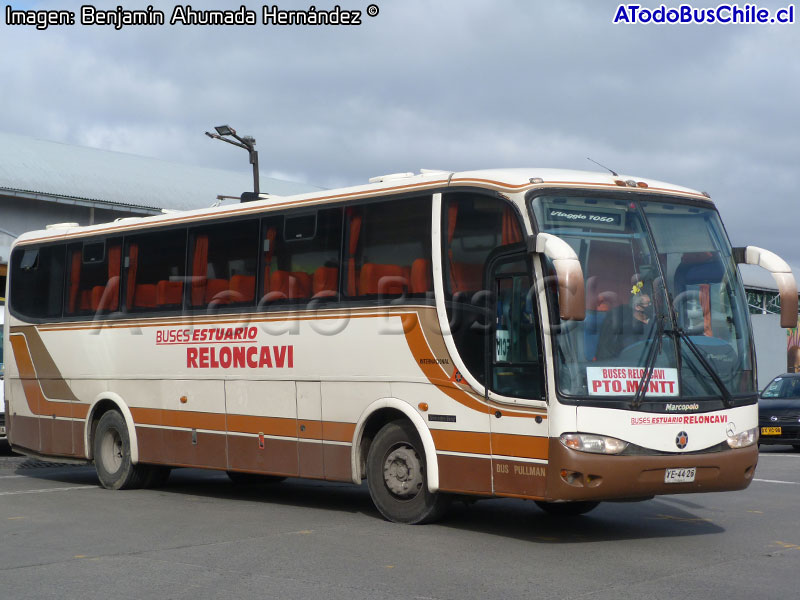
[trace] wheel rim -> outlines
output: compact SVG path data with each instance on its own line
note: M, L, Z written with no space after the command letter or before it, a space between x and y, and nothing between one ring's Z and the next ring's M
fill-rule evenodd
M423 482L422 464L419 456L413 448L407 445L403 445L393 448L386 456L383 467L384 482L388 490L395 496L401 499L410 499L417 495L422 488Z
M123 456L123 446L122 439L118 431L112 429L105 432L101 440L100 451L100 458L106 470L110 473L114 473L118 471L122 464Z

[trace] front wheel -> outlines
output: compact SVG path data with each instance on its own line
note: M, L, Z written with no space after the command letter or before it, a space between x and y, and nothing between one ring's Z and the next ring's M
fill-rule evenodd
M560 502L556 503L552 502L536 501L537 506L549 514L561 517L578 516L589 512L598 506L600 502L594 501Z
M126 423L122 415L116 410L110 410L102 415L96 429L93 441L94 462L99 480L102 486L108 489L129 489L143 487L148 481L149 470L146 465L135 465L131 463L130 441Z
M416 431L411 424L405 421L395 421L387 424L378 432L369 448L366 465L368 486L372 500L379 511L386 519L395 522L411 524L420 524L434 521L441 517L448 505L448 498L440 493L429 492L425 466L425 456L421 441Z

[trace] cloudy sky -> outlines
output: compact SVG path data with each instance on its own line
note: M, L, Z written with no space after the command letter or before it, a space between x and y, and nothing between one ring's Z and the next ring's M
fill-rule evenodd
M800 173L800 21L792 25L613 25L618 2L584 0L472 1L376 0L380 13L357 27L219 27L175 26L114 28L81 26L52 27L45 31L0 24L0 131L188 163L248 170L245 153L202 136L204 131L224 122L256 138L264 173L328 187L362 183L373 175L424 168L459 169L536 166L594 169L587 156L623 173L655 178L708 191L719 206L734 245L756 244L775 250L800 271L798 232ZM78 1L11 1L13 8L78 9ZM194 9L237 8L242 2L192 1ZM97 8L144 8L149 2L95 2ZM337 0L344 9L366 10L368 0ZM308 8L310 3L285 0L280 8ZM151 2L169 16L177 3ZM790 3L764 0L758 5L775 10ZM315 0L316 8L331 8L336 2ZM260 14L262 3L242 1ZM694 7L716 7L715 0Z

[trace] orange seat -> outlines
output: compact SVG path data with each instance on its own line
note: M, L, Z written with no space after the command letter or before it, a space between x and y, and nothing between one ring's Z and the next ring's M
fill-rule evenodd
M310 297L311 283L311 277L307 273L301 272L290 272L282 270L277 270L272 273L270 279L270 291L265 298L269 301L284 299L300 299Z
M290 295L291 298L307 298L311 296L312 282L312 278L308 273L295 271L290 274L296 280L294 293L297 295Z
M157 305L156 299L157 295L156 284L140 284L135 286L135 291L133 299L133 306L137 308L155 308Z
M415 294L423 294L433 290L432 274L430 261L427 259L420 258L415 260L412 264L410 274L410 293Z
M182 304L183 287L183 283L179 281L162 280L157 283L156 300L158 306L173 305L178 305Z
M255 276L241 275L232 275L230 282L230 288L232 292L232 302L252 302L255 297Z
M118 302L119 277L114 277L104 286L94 286L91 291L91 310L94 311L102 310L111 311L117 310Z
M226 304L230 302L230 295L226 293L229 289L229 281L226 279L208 279L207 281L205 295L205 303L209 304L213 303L218 304Z
M359 290L361 295L402 295L408 286L410 275L410 269L399 265L367 263L362 266L359 281Z
M314 272L312 284L312 289L314 298L332 297L337 295L339 270L335 267L329 267L321 266Z

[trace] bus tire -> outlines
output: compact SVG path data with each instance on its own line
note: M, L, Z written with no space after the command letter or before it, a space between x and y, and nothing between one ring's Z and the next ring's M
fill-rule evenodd
M578 516L587 513L597 507L600 503L596 501L558 502L560 503L551 502L535 501L536 505L550 515L562 517Z
M235 471L226 471L226 474L233 484L238 485L249 485L266 484L279 483L285 480L286 476L266 475Z
M414 427L407 421L400 420L388 423L378 431L369 448L366 464L367 482L372 500L379 512L389 521L410 524L419 524L433 522L442 516L447 507L449 498L441 493L431 493L428 489L425 467L425 455L421 441Z
M110 410L103 414L97 426L93 441L93 447L94 461L99 481L105 489L132 489L139 488L144 485L148 469L146 465L133 465L131 461L130 442L127 425L122 415L117 410Z

